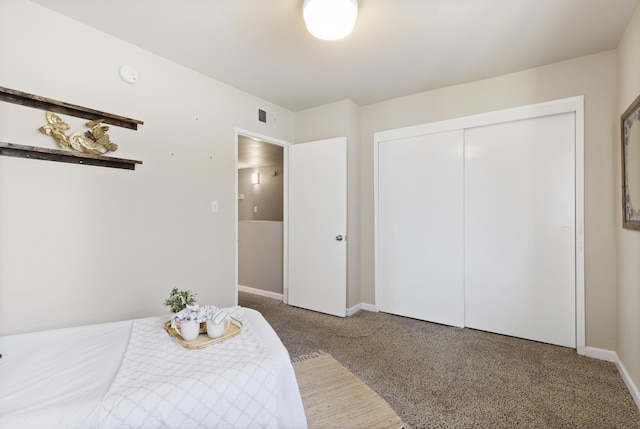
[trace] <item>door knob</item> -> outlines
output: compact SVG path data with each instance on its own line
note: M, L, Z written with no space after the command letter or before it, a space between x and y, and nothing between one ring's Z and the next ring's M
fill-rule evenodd
M336 240L339 241L341 241L345 238L341 235L337 235L339 236L336 236Z

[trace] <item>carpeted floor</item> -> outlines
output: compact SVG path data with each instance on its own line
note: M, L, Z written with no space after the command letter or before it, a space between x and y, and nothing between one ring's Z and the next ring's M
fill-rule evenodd
M276 300L241 292L238 304L260 311L275 329L292 357L308 354L318 350L327 352L384 398L404 421L414 429L425 428L607 428L640 429L640 414L614 364L577 355L576 350L468 329L460 329L386 314L361 311L350 317L342 319L285 305Z

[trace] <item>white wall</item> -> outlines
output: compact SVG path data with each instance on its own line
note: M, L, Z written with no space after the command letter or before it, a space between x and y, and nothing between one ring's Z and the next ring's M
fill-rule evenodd
M111 139L121 147L113 156L144 161L133 171L5 157L0 157L0 335L34 330L147 316L168 312L162 303L173 286L194 290L201 304L235 305L235 247L235 127L292 142L294 137L294 113L208 78L25 0L3 0L0 4L0 86L10 88L145 121L138 131L110 127ZM44 111L0 102L0 142L55 148L54 140L36 131L45 121ZM140 82L134 85L123 82L117 73L120 64L133 64L140 73ZM257 106L277 114L279 127L275 131L257 122ZM61 115L76 130L83 129L84 120ZM220 213L211 213L211 200L219 200Z
M361 268L362 302L375 304L374 276L373 173L373 136L375 132L399 128L579 95L585 95L585 197L586 345L611 350L616 349L616 311L615 214L613 188L616 176L614 170L614 151L612 146L615 105L615 79L616 55L614 50L549 65L495 78L417 94L363 107L361 122L361 237L362 263Z
M615 138L613 144L615 172L615 184L613 192L616 197L615 203L616 211L615 215L617 238L617 354L637 389L640 389L640 231L622 229L621 162L621 151L619 118L640 93L640 57L637 50L640 45L640 7L635 13L618 45L617 75L618 79L618 99L615 132ZM640 392L636 390L636 402L640 407Z

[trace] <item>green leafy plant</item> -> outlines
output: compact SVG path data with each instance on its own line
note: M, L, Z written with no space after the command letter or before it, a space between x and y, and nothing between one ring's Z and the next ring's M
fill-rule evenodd
M189 290L179 290L175 286L171 291L169 296L164 302L164 306L170 306L171 313L176 313L184 309L188 305L194 305L196 302L195 294Z

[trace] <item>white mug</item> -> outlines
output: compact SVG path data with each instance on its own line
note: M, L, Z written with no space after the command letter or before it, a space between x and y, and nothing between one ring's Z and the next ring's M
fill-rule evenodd
M179 332L182 337L185 341L189 341L193 340L198 337L200 330L200 323L195 320L185 321L184 320L179 322Z
M228 319L229 313L226 311L220 311L214 318L206 321L207 335L211 338L218 338L224 334L230 325L230 321Z

